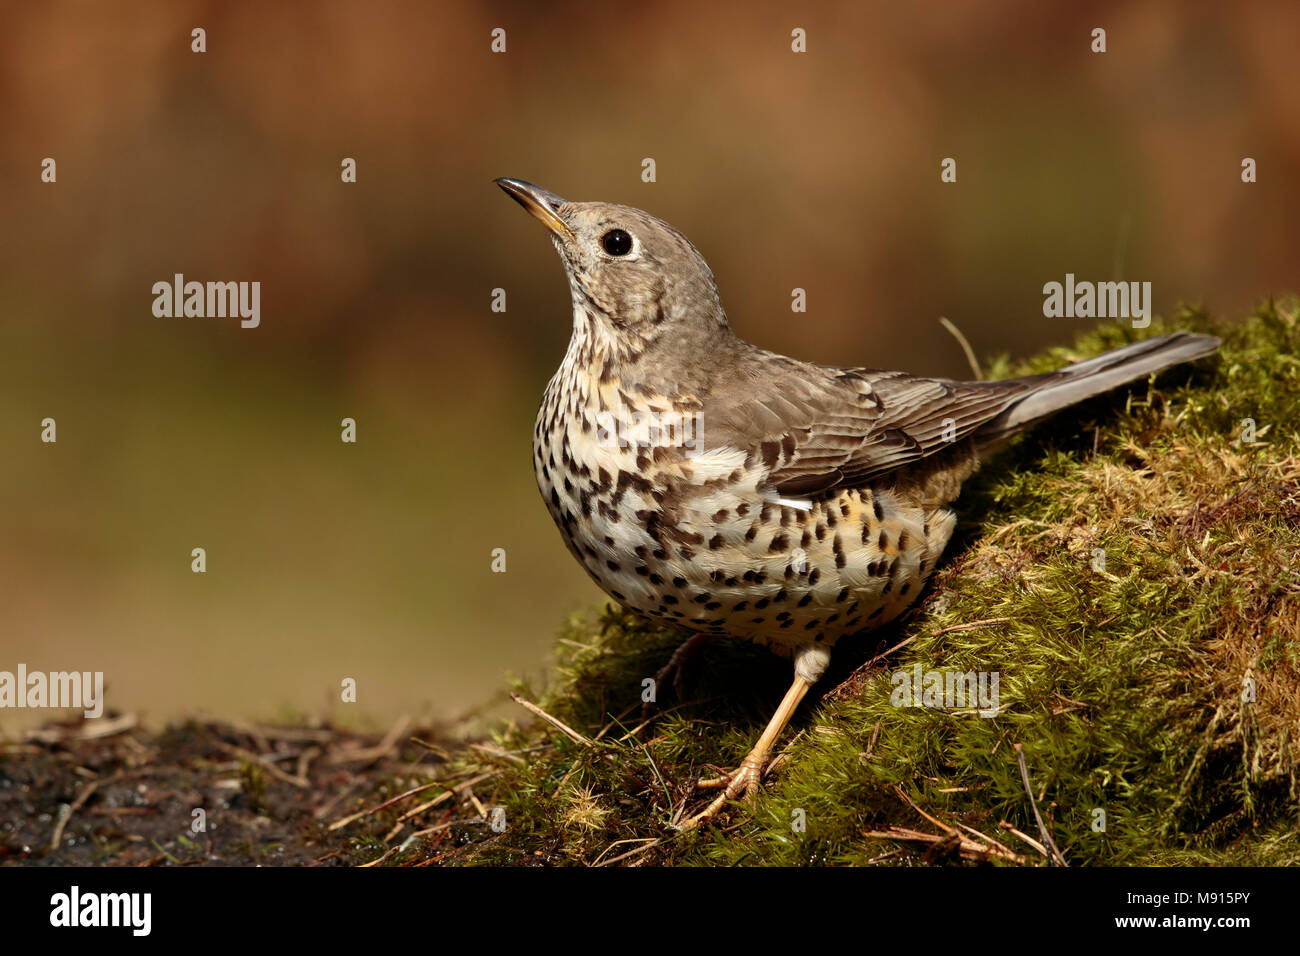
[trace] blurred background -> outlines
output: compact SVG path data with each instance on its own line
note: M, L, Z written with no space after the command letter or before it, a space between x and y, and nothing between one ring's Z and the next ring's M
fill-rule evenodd
M311 715L381 725L401 714L451 718L500 692L506 673L541 674L557 627L602 599L564 549L532 482L530 436L538 399L568 340L568 287L544 231L490 182L496 175L526 178L569 198L636 204L680 227L711 262L736 331L760 345L811 360L966 377L967 363L936 317L951 317L982 356L1066 343L1091 320L1043 318L1043 283L1078 278L1151 281L1158 313L1186 300L1237 317L1267 295L1296 290L1300 224L1300 5L1279 3L1099 2L1086 11L1038 2L775 4L541 4L160 2L4 4L0 45L0 668L104 670L110 706L156 723L197 711L262 719ZM181 272L187 279L261 282L261 327L226 319L154 318L152 285ZM0 733L50 715L0 710ZM338 704L342 678L358 680L358 704ZM339 441L342 417L358 420L357 444ZM939 182L942 158L957 159L957 184ZM792 288L807 289L808 313L790 312ZM39 441L44 417L57 419L57 445ZM207 549L207 574L190 572L192 548ZM1092 28L1107 29L1107 53L1090 53ZM1245 156L1258 161L1258 184L1240 182ZM340 182L342 158L357 159L358 182ZM57 184L40 182L43 158L57 159ZM792 28L807 30L807 54L791 53ZM192 28L206 29L207 53L190 52ZM492 549L506 549L507 573L491 573ZM644 157L656 160L657 182L640 181ZM506 29L506 53L490 52L495 27ZM507 289L507 312L490 311L496 287Z

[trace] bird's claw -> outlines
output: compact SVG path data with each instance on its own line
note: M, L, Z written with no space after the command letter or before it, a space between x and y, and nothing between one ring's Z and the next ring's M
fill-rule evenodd
M713 640L711 634L694 634L675 649L669 660L654 676L654 685L657 691L671 683L674 692L679 699L682 695L683 683L688 665L701 648ZM643 703L641 711L641 719L645 721L650 719L656 709L657 705L654 701L648 700Z
M751 802L761 785L763 761L751 754L745 758L737 769L726 776L699 781L697 785L698 789L720 789L724 790L704 810L681 825L681 829L690 829L710 821L730 802L742 796Z

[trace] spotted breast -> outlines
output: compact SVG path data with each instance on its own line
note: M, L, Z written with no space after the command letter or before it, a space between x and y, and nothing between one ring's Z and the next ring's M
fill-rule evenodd
M539 489L571 552L597 584L620 604L658 622L695 631L748 638L786 656L812 642L828 648L843 635L881 625L897 616L914 600L950 537L956 520L946 506L975 465L974 452L964 444L932 468L891 475L870 484L802 497L780 495L770 487L771 454L708 445L708 422L699 396L650 394L611 375L590 342L594 329L579 315L566 358L545 391L534 429L534 463Z

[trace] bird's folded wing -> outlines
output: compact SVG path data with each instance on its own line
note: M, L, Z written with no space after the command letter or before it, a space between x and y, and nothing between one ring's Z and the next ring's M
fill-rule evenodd
M769 471L766 486L787 497L813 495L838 486L855 486L904 465L953 446L1041 383L1034 378L997 382L962 382L915 377L899 372L814 366L785 360L770 376L753 370L711 393L701 430L708 446L740 448Z

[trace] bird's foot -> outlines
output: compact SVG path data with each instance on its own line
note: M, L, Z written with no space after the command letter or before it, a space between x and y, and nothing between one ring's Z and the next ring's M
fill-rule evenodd
M697 789L721 789L722 791L704 810L681 825L681 829L689 829L710 821L730 802L742 796L751 802L761 786L763 767L766 762L766 754L750 753L736 770L725 776L698 781Z
M723 792L700 813L680 825L680 829L692 829L713 819L728 802L743 794L751 799L759 787L764 769L768 764L768 756L780 734L812 684L814 678L805 677L796 671L794 681L781 703L754 747L733 773L717 780L703 781L698 785L707 789L711 787L723 787Z
M675 693L681 698L683 678L690 662L697 653L712 640L712 634L698 633L693 635L677 647L667 663L654 675L654 684L657 698L658 690L671 682ZM648 720L655 709L656 701L649 700L643 703L641 714L642 721Z

